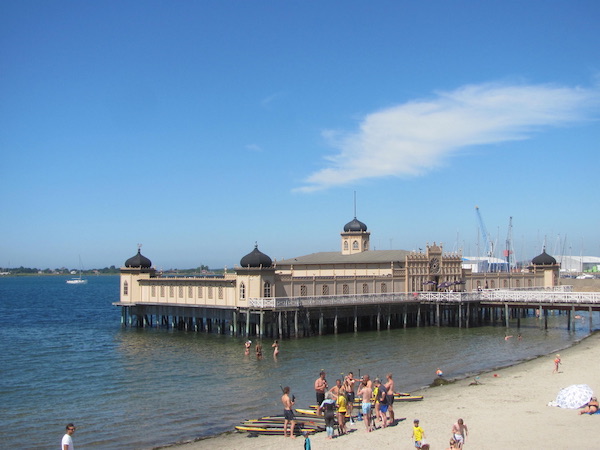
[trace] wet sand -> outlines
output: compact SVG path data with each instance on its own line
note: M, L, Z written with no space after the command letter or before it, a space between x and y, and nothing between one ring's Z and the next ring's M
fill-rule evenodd
M413 449L412 432L413 419L418 418L432 449L448 449L452 424L462 417L470 430L464 449L518 449L522 448L583 449L597 449L600 414L579 416L577 411L548 406L561 388L574 384L588 384L596 395L600 394L600 333L596 333L569 348L560 351L562 362L559 373L553 373L555 353L500 370L481 374L476 385L471 385L475 378L460 380L453 383L412 393L426 396L424 400L419 402L394 404L396 418L407 418L394 426L366 433L363 422L356 422L346 435L328 441L324 432L310 436L313 449L387 448ZM246 434L235 432L176 446L177 450L224 449L244 449L279 450L283 448L303 448L304 438L298 437L294 440L277 436L250 437ZM395 374L396 384L401 384L401 374Z

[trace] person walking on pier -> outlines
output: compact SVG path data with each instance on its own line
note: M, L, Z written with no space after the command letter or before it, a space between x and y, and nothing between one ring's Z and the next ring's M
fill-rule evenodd
M289 396L290 389L289 385L283 388L283 394L281 398L282 403L284 408L284 437L286 437L288 424L290 425L290 437L295 439L294 431L296 422L294 414L292 408L295 402Z
M66 434L63 436L61 444L61 450L74 450L74 446L72 438L72 436L75 431L75 427L73 423L70 423L66 425Z
M325 399L325 391L327 390L328 386L327 382L325 378L326 373L325 371L321 371L318 378L315 380L314 387L316 394L316 401L319 406Z

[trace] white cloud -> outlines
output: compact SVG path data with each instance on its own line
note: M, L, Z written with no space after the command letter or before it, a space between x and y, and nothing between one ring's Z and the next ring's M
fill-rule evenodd
M351 183L363 179L390 176L410 176L421 175L438 166L457 150L468 146L490 144L529 138L533 133L545 127L566 125L587 119L591 109L598 106L600 98L598 90L549 85L512 85L490 84L468 85L450 92L437 92L434 98L412 101L372 113L363 118L357 131L325 131L323 135L338 153L327 158L328 166L306 177L305 186L295 189L303 193Z
M247 144L245 147L247 150L255 152L262 152L263 150L259 145L255 144Z

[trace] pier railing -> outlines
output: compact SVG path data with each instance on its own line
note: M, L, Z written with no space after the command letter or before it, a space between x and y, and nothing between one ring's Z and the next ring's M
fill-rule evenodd
M571 292L567 289L553 290L485 290L474 292L429 292L364 294L294 297L262 298L249 298L249 305L250 309L294 309L304 307L309 308L314 307L346 306L378 304L419 303L448 303L481 302L526 303L551 304L559 303L564 304L600 304L600 292Z

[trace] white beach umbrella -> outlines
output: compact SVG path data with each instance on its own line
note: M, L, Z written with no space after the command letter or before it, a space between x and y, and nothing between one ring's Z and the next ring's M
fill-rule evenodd
M592 389L586 384L579 384L577 385L571 385L560 390L555 401L556 406L569 409L576 409L580 408L590 401L590 400L593 395Z

